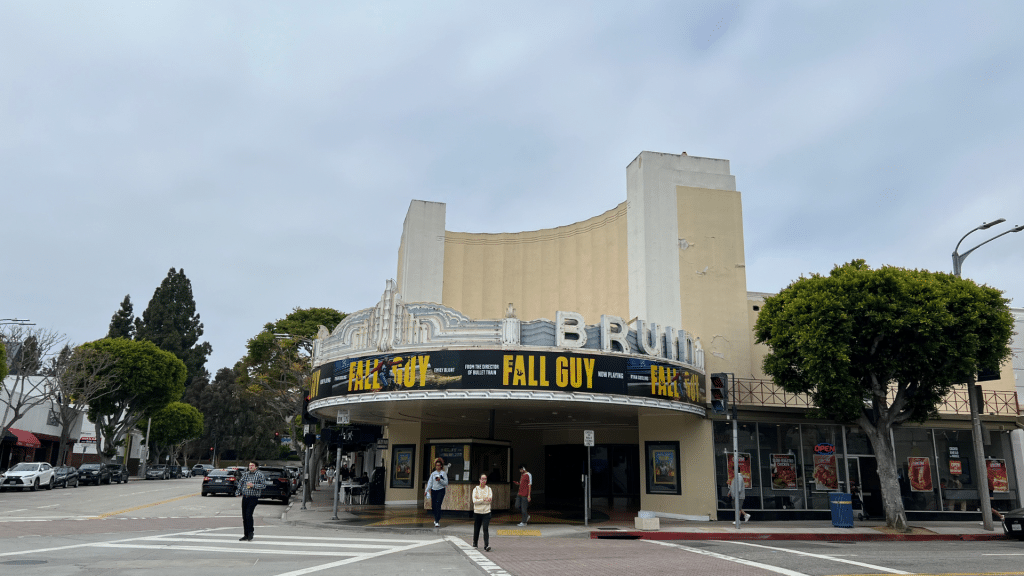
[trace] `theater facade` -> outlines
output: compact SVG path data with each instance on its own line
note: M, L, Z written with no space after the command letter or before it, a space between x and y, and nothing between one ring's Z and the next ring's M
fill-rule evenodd
M732 518L726 491L732 467L732 424L709 407L711 375L727 374L738 410L740 468L748 487L745 509L767 518L828 517L828 493L863 485L865 511L881 512L874 457L864 435L855 427L807 419L808 399L776 389L760 368L765 349L753 342L752 328L765 295L746 290L741 198L727 160L643 152L627 166L626 201L587 220L551 229L495 235L446 231L445 204L412 200L403 228L396 280L388 280L377 304L351 314L336 327L321 327L315 342L311 410L324 419L382 426L388 447L381 461L387 472L386 505L423 505L423 483L435 456L446 459L452 484L445 508L468 510L468 494L480 473L488 473L500 509L508 506L519 463L526 463L535 478L534 501L548 509L578 509L583 503L582 478L590 470L592 503L613 508L648 511L658 516L699 520ZM971 433L964 393L951 395L939 420L898 430L894 439L908 489L904 500L910 516L951 517L975 512L979 479L971 477ZM986 462L1001 491L993 494L996 507L1019 507L1020 443L1012 368L1007 364L997 380L985 383ZM594 446L583 446L587 431L592 432Z

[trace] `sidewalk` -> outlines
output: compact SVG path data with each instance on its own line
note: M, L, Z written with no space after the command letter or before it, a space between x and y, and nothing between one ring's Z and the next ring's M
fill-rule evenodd
M505 536L544 537L572 537L598 539L709 540L923 541L930 540L991 540L1005 538L1001 526L996 522L994 531L986 531L979 521L945 522L927 521L911 522L911 533L895 533L885 528L883 521L855 521L853 528L836 528L827 521L788 521L758 522L755 518L737 528L733 522L705 522L660 518L660 531L636 531L632 514L603 514L586 528L580 520L556 511L532 510L529 526L522 528L518 527L519 516L500 511L493 514L490 533ZM282 520L290 524L332 529L353 528L387 530L409 534L424 533L472 537L473 523L471 516L445 512L442 518L441 528L434 528L431 512L415 506L338 505L338 519L333 519L333 493L325 483L312 493L312 501L302 510L301 491L293 497L292 502L282 514Z

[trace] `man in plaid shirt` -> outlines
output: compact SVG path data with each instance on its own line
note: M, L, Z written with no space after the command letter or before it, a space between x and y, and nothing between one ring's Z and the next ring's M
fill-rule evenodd
M265 475L258 471L258 464L254 462L249 462L247 471L243 473L237 484L235 496L242 494L242 511L244 535L239 541L253 541L254 530L253 525L253 514L262 490L266 485Z

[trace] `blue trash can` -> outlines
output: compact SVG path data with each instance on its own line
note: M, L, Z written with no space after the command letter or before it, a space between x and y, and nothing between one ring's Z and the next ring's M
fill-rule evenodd
M851 493L840 493L830 493L829 497L832 523L834 527L853 528L853 520L852 497Z

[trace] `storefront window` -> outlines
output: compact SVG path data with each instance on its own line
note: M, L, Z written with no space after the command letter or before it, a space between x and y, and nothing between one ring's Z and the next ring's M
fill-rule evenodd
M743 504L744 509L762 509L761 489L762 485L758 446L757 423L741 424L737 425L739 459L742 474L749 475L749 484L746 490L746 498ZM728 493L728 486L733 450L733 434L731 422L714 422L716 472L716 483L719 509L732 509L733 505Z
M808 490L807 509L830 510L828 493L840 490L840 486L846 475L841 478L842 444L841 427L833 425L817 425L810 424L801 426L802 440L801 455L803 468L802 475Z
M765 480L762 488L764 499L764 509L802 509L806 506L805 487L801 474L802 464L800 457L800 436L798 424L763 424L759 425L760 440L759 447L760 476Z
M897 472L901 498L906 511L939 510L938 499L938 489L940 481L937 474L931 429L901 427L894 431Z
M874 455L874 450L866 434L859 426L846 426L846 449L848 454L859 455Z

